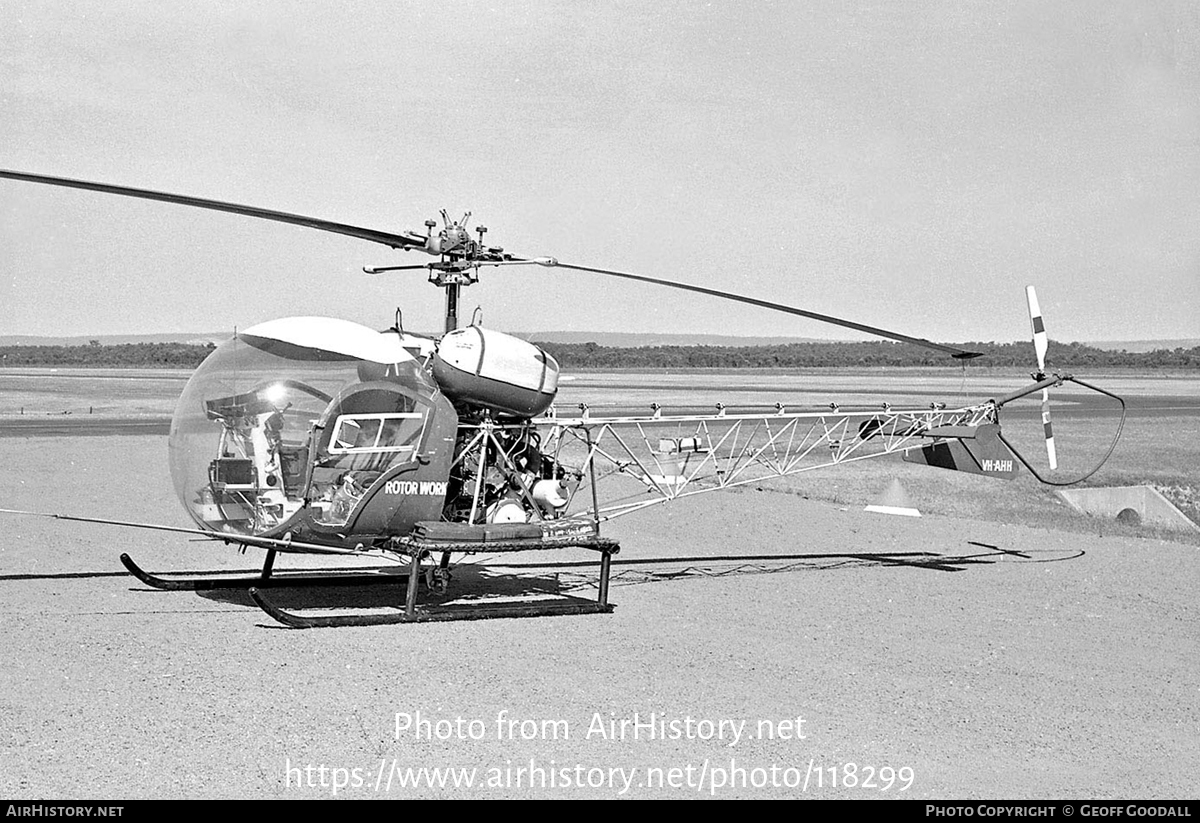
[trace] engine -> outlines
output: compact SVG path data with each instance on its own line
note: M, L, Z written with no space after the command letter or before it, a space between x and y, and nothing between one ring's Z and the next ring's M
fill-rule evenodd
M543 452L537 431L532 426L519 425L499 427L492 430L495 439L486 450L471 442L478 437L476 429L461 428L455 452L462 457L451 471L444 518L453 522L523 523L556 519L564 512L580 483L582 477L578 472L567 469Z

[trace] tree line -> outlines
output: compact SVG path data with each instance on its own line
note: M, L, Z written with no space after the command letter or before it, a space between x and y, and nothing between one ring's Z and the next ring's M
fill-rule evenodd
M657 346L634 348L607 347L591 343L574 344L536 343L556 358L564 368L612 369L617 368L732 368L911 367L958 367L961 362L947 355L908 344L885 341L863 342L796 343L783 345L748 347L707 346ZM1192 369L1200 368L1200 347L1138 352L1104 350L1082 344L1051 341L1047 353L1047 368L1114 367ZM964 349L985 354L974 362L993 367L1013 366L1030 369L1036 368L1036 359L1031 342L997 343L970 342L957 345Z
M883 367L959 367L960 360L905 343L873 342L800 343L749 347L719 346L651 346L634 348L603 346L593 343L535 343L555 357L564 369L814 368ZM215 349L214 344L146 343L103 345L96 341L80 346L0 346L0 366L194 368ZM1047 357L1047 368L1122 367L1145 369L1200 369L1200 347L1136 352L1105 350L1081 344L1050 341ZM963 343L960 347L986 355L975 362L992 367L1035 368L1035 360L1031 343Z
M146 343L104 345L95 340L86 345L34 345L0 346L0 366L51 366L93 368L135 368L195 368L216 346L212 344Z

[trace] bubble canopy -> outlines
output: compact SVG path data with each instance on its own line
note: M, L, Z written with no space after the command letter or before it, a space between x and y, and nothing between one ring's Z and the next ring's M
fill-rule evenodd
M249 328L217 347L193 374L176 406L169 435L169 466L175 490L193 520L203 528L235 534L268 535L305 516L316 526L346 524L370 483L394 464L411 459L418 446L435 386L404 344L410 342L393 332L382 333L353 322L329 318L304 317L275 320ZM314 466L337 464L339 471L314 472Z

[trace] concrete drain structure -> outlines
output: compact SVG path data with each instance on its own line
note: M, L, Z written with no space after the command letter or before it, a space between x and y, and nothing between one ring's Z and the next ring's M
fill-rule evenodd
M1153 487L1146 485L1135 486L1058 490L1060 497L1075 510L1088 515L1131 521L1172 529L1200 533L1200 525L1196 524Z

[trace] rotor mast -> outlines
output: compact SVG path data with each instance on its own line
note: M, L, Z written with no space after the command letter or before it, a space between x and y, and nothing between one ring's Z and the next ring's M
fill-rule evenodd
M481 265L500 265L518 261L498 247L486 247L483 242L488 229L482 225L474 227L479 239L473 239L468 228L469 211L458 221L453 220L442 210L444 227L435 234L437 223L431 219L425 221L426 236L406 247L438 257L436 262L414 265L384 266L368 266L363 269L368 275L393 271L423 269L429 271L429 282L445 291L444 334L458 329L459 304L462 287L478 283L478 270Z
M451 221L443 209L444 229L436 236L432 235L436 224L433 220L426 220L427 236L426 251L440 256L439 262L427 264L430 271L429 282L445 290L445 305L444 332L449 333L458 329L459 301L462 287L477 283L482 251L489 256L499 255L502 249L488 249L482 244L488 227L482 225L475 227L478 241L471 238L466 225L470 217L469 211L460 221Z
M449 283L445 285L445 321L444 332L449 333L457 330L458 318L458 305L461 285L457 283Z

